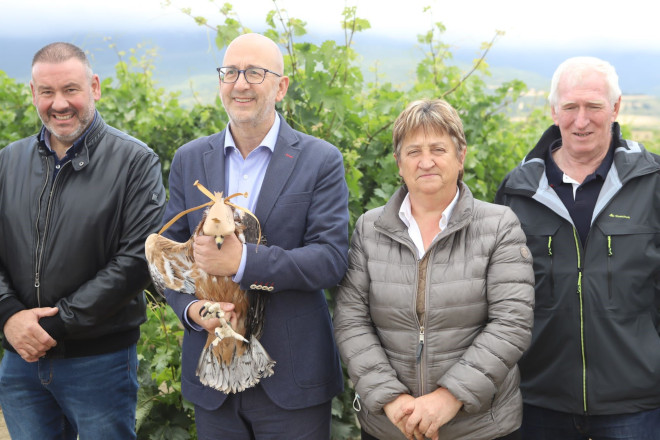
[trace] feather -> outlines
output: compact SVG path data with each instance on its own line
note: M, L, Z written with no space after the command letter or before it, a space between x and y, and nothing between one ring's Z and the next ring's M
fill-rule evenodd
M265 293L253 291L244 291L228 277L215 276L206 273L195 264L193 253L193 237L184 243L172 241L159 234L152 234L146 239L145 252L149 269L156 290L162 295L166 288L195 296L202 301L223 302L233 303L240 320L234 330L228 322L216 330L216 336L236 332L238 337L223 337L209 336L200 356L196 371L201 383L228 394L242 391L259 383L262 378L272 376L275 363L258 340L262 334L264 319ZM256 242L260 235L257 231L258 221L225 203L221 194L215 193L216 202L205 211L194 235L214 235L220 247L225 236L230 233L236 234L242 242ZM225 322L220 311L220 322ZM242 342L242 337L250 343ZM261 245L265 241L262 236Z

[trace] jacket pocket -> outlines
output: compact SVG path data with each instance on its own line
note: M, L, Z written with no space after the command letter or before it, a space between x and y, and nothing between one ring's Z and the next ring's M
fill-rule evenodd
M602 278L606 286L601 285L600 297L608 310L626 314L635 314L646 311L654 306L656 287L660 277L660 234L649 226L636 224L629 220L625 222L606 222L597 226L602 234L589 250L591 256L594 252L602 253L602 258L594 257L598 260L607 262L601 266L607 271ZM593 271L600 268L588 268Z
M327 307L320 307L310 312L292 318L287 321L287 326L291 355L294 381L302 388L311 388L324 385L335 379L339 364L338 352L334 349L335 345L329 314Z
M561 251L560 246L566 246L566 243L559 243L556 239L557 232L560 226L559 222L541 222L532 224L523 224L522 226L527 238L527 245L532 253L535 278L535 309L552 308L557 302L555 287L555 268L557 253Z

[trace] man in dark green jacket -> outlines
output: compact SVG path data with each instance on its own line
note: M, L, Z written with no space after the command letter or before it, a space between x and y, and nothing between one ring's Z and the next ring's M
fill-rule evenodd
M519 166L509 173L498 190L496 202L510 206L520 219L534 260L536 302L532 344L520 362L524 403L523 432L524 439L660 439L660 157L646 151L642 145L622 138L616 118L621 104L621 94L615 69L604 61L589 57L571 58L561 64L553 76L549 99L554 122Z

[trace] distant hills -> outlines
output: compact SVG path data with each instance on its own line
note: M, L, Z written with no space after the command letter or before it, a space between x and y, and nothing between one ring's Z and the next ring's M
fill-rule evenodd
M531 92L519 103L518 109L524 113L525 109L545 105L551 76L558 63L571 56L594 55L607 60L616 67L624 95L623 117L640 130L656 133L660 124L660 53L596 49L562 48L556 49L538 48L514 49L496 42L486 58L492 75L484 80L493 86L517 78L526 83ZM147 48L157 48L154 73L157 84L169 91L180 91L182 103L191 103L193 99L211 103L217 95L218 81L215 69L221 62L223 52L215 48L214 37L200 27L185 31L177 29L167 32L112 35L110 40L101 34L77 34L65 39L84 48L89 53L94 69L103 78L114 76L114 67L119 59L117 51L127 51L140 45ZM375 80L375 69L381 77L378 81L389 81L404 88L414 73L416 65L423 55L421 46L415 42L399 39L358 34L355 39L355 49L361 56L361 63L366 81ZM29 81L31 59L35 51L52 40L31 37L26 34L11 39L0 37L0 68L11 77L23 82ZM452 47L453 63L467 71L474 60L480 56L477 48ZM318 43L332 37L307 35L304 40ZM142 52L138 49L138 58Z
M582 55L593 55L608 60L616 67L624 95L660 95L660 53L624 51L610 49L548 48L510 48L497 41L486 59L491 68L492 78L488 81L499 82L512 79L520 79L532 88L547 88L552 74L557 65L569 56ZM72 35L67 40L88 50L91 55L95 70L104 76L114 74L114 66L118 59L114 50L108 47L110 43L116 44L117 50L127 50L143 43L148 47L157 47L159 52L155 73L156 77L163 86L170 87L184 83L191 77L202 75L215 75L215 69L221 61L222 52L217 49L213 41L214 37L200 27L184 31L176 29L169 32L110 35L112 41L103 40L106 35L83 34ZM355 48L363 58L365 71L378 60L378 71L385 74L394 84L405 83L413 73L416 63L422 56L422 49L417 43L407 40L358 34L355 39ZM29 79L29 66L33 53L51 40L35 38L27 34L8 39L0 36L0 68L16 79L25 80ZM469 66L473 59L479 57L478 48L451 47L453 58L457 65ZM320 42L332 36L305 36L306 41Z

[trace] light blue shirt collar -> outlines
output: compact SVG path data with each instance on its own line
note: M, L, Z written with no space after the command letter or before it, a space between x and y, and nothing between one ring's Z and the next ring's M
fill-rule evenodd
M280 116L276 113L273 124L269 131L261 142L259 147L266 147L272 151L270 152L274 152L275 147L279 133L280 125ZM231 122L229 122L227 126L224 143L224 152L226 157L228 152L228 148L232 148L237 150L236 144L234 140L230 130Z

